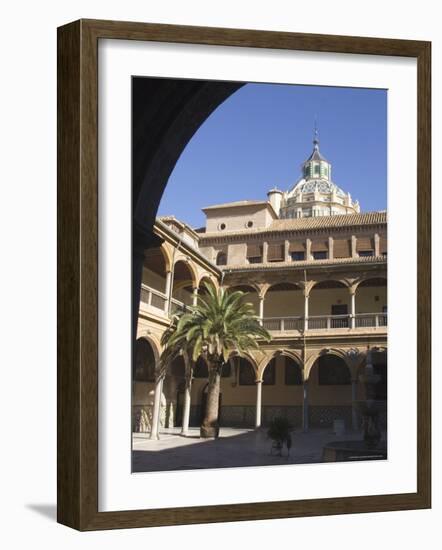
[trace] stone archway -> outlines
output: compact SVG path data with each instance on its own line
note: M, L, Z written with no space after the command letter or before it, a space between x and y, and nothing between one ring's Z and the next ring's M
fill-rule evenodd
M136 333L141 284L142 267L145 249L160 245L160 239L153 234L152 230L159 204L170 175L180 155L194 134L216 108L245 84L234 82L208 81L175 79L145 78L140 77L133 80L132 87L132 118L134 122L132 130L133 155L132 172L133 245L132 296L133 320L133 333Z

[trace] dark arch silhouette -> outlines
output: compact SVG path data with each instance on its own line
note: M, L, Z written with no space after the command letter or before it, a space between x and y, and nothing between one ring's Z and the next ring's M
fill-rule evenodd
M222 102L244 85L244 83L138 77L132 80L132 170L133 250L133 333L136 329L140 296L142 267L145 249L160 244L158 238L153 235L152 229L160 201L170 175L177 161L188 142L201 125Z

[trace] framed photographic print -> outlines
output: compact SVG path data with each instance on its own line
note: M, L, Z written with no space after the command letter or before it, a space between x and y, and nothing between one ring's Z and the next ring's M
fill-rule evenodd
M88 20L80 20L58 29L58 521L79 530L89 530L427 508L431 507L430 444L430 42Z

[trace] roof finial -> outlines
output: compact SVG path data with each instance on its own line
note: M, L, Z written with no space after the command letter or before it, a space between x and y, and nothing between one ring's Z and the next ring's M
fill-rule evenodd
M319 143L319 137L317 123L317 117L315 114L314 123L314 138L313 143L315 147L315 149L318 149Z

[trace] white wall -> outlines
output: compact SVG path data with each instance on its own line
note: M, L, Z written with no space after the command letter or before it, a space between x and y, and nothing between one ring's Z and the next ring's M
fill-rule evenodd
M190 526L81 534L55 524L56 377L55 206L56 100L56 26L82 17L309 32L433 40L434 151L441 151L442 40L437 9L440 3L431 0L395 2L376 0L366 3L337 0L316 0L313 11L321 16L312 18L312 3L275 0L268 4L250 0L214 2L169 0L164 2L78 0L74 2L19 1L3 3L2 55L1 128L4 140L1 169L2 194L0 219L2 240L2 321L1 334L2 396L0 400L2 427L2 539L7 548L92 549L100 545L108 550L141 547L207 548L208 540L212 550L248 545L257 549L273 548L278 541L312 548L369 549L373 547L432 550L440 546L441 496L441 428L442 406L440 398L434 399L434 510ZM32 311L29 307L29 292L23 291L30 282L28 265L34 266L32 277ZM439 390L442 382L441 369L434 368L433 387ZM433 205L442 200L441 187L434 185ZM442 332L439 315L434 315L434 335ZM441 279L440 256L436 260L434 282ZM434 338L435 357L441 354L440 338ZM434 299L440 303L440 285L434 284ZM435 233L441 230L441 216L435 218Z

